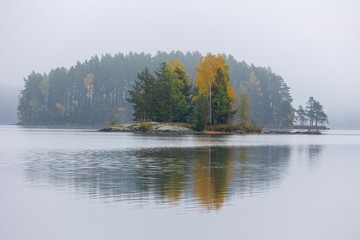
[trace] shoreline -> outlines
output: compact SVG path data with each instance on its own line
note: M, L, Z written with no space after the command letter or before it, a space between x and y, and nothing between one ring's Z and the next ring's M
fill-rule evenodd
M194 135L248 135L252 134L271 135L321 135L323 130L330 130L327 127L313 128L294 126L287 128L267 128L259 129L262 131L245 131L230 129L232 130L226 131L209 129L200 131L196 131L192 129L190 124L186 123L170 123L148 122L132 122L134 123L115 124L109 125L104 128L105 124L63 124L59 125L25 124L16 123L10 125L31 128L43 128L60 129L64 127L71 129L81 128L82 129L91 129L100 132L117 132L147 134L160 134L187 135L185 134ZM230 128L236 126L230 124Z
M230 131L205 130L201 131L195 131L190 128L190 124L182 123L169 123L147 122L135 122L137 123L114 124L98 130L100 132L129 132L147 134L165 134L184 135L188 134L205 135L244 135L253 134L276 135L320 135L322 134L319 129L306 129L306 131L302 131L298 129L292 129L294 130L286 129L267 130L263 129L259 132L244 132L240 130Z

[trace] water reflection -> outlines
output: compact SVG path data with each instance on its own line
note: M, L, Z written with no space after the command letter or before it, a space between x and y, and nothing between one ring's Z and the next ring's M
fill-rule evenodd
M325 146L319 145L302 145L297 147L297 152L300 157L304 160L308 161L310 166L313 167L317 166L319 163L319 159L321 159L322 151L323 153L323 147Z
M320 153L321 154L323 146L319 145L309 145L308 149L309 159L311 162L315 162L319 157Z
M198 200L201 205L205 206L209 209L216 209L222 206L226 196L231 179L232 171L231 164L233 160L232 155L232 149L228 148L209 148L203 152L197 151L195 155L195 167L193 177L194 175L194 194Z
M273 185L278 183L287 173L287 172L291 150L288 146L263 146L257 147L242 148L237 152L239 160L233 168L235 173L234 180L235 183L233 192L239 192L243 194L254 194L269 190Z
M37 151L29 152L25 157L26 175L28 180L39 185L50 184L50 186L65 189L72 189L79 193L100 198L105 198L109 201L143 201L154 200L160 203L165 202L176 204L184 200L190 200L209 210L220 209L232 195L249 195L263 192L268 190L281 179L287 172L291 150L289 146L245 146L241 147L219 147L183 148L164 148L118 151Z

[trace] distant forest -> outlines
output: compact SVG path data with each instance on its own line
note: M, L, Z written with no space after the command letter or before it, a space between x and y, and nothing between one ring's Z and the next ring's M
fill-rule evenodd
M177 60L182 64L195 92L194 78L196 74L195 69L200 63L203 57L199 52L190 52L184 53L179 51L168 53L158 51L155 55L140 53L136 53L95 56L83 63L78 62L69 69L63 67L54 69L44 74L33 72L25 78L25 88L21 91L18 109L19 123L24 124L106 124L113 121L122 123L131 121L135 119L133 106L129 101L130 93L138 79L138 74L146 69L151 73L155 72L161 65L170 61ZM292 124L294 119L294 110L291 104L292 100L290 89L284 81L282 77L272 72L270 68L260 67L237 61L232 55L223 55L229 70L230 83L236 95L236 100L233 109L238 110L241 93L246 91L248 99L248 113L253 122L262 126L287 126ZM236 113L232 121L237 122L240 118Z

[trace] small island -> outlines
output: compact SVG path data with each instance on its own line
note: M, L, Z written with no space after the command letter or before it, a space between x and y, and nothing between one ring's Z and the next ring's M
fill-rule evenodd
M154 133L187 134L249 134L253 133L276 134L309 134L314 135L321 134L319 129L303 131L273 130L263 130L251 117L249 113L249 95L246 87L241 91L238 101L236 92L230 82L229 68L223 56L207 54L195 69L196 73L193 86L180 61L176 60L160 64L160 68L152 74L146 68L138 74L138 79L129 92L130 96L128 100L132 105L134 113L133 115L136 122L121 124L112 121L108 126L100 131L106 132L131 132ZM304 124L311 111L311 126L315 121L316 125L327 117L322 110L322 105L311 97L307 107L312 110L306 111L300 106L296 116L300 123ZM289 110L289 116L283 116L283 126L291 126L290 119L293 123L294 118ZM251 76L250 81L255 81L256 77ZM285 109L290 106L284 102ZM316 113L316 109L323 114Z
M202 55L198 52L184 53L178 51L169 53L159 52L155 55L131 53L127 54L104 55L100 58L96 56L82 63L78 63L69 69L57 68L45 74L32 72L25 80L25 88L21 91L18 109L19 125L52 126L100 126L109 125L101 131L126 131L176 133L232 134L266 133L273 134L317 134L317 129L323 129L328 120L321 104L311 96L304 107L300 106L296 111L292 104L292 98L289 88L281 76L274 73L270 68L258 67L235 60L232 55L212 54ZM298 131L288 130L295 128L301 129Z

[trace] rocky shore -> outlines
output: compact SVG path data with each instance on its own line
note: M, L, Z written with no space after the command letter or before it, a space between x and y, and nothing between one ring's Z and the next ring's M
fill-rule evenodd
M134 122L136 123L115 124L111 124L105 128L98 130L101 132L135 132L151 134L206 134L210 135L229 134L244 134L241 130L233 131L223 131L205 130L201 132L192 130L189 124L183 123L170 123L148 122ZM286 135L321 135L321 132L318 130L303 130L305 131L296 130L296 131L288 129L263 129L261 132L257 132L261 134Z
M283 134L300 135L321 135L321 132L318 129L316 130L297 131L281 130L266 130L261 133L268 134Z
M153 122L135 122L137 123L116 124L110 125L107 127L99 130L99 131L104 132L134 132L151 133L174 134L194 134L199 133L189 128L191 127L184 124L163 123Z

